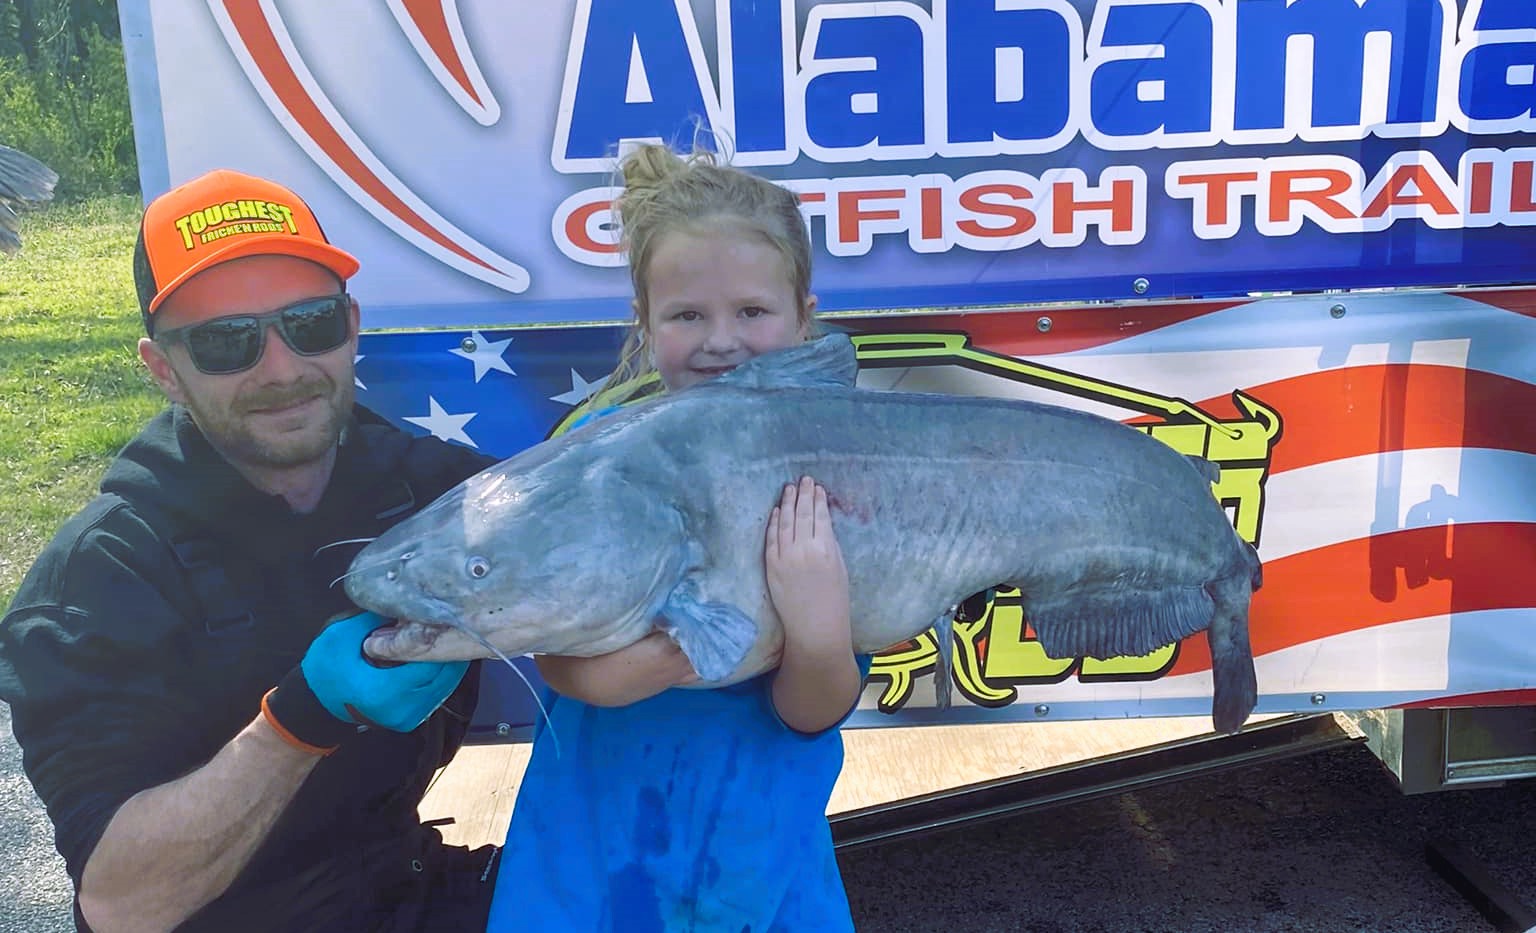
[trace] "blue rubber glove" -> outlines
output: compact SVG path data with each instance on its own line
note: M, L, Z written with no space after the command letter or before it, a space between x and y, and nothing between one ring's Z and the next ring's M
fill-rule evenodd
M389 621L373 613L364 612L331 623L316 637L299 665L263 699L263 712L287 741L317 753L330 753L361 725L408 733L425 721L460 684L469 662L376 662L366 657L361 646L369 634Z

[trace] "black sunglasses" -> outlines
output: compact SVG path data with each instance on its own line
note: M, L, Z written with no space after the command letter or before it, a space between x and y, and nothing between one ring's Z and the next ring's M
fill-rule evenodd
M212 375L233 374L254 366L262 356L267 329L274 325L289 348L298 355L313 356L327 353L342 345L350 336L350 299L344 292L340 294L297 302L266 314L231 316L159 332L153 338L168 343L180 342L186 347L192 363L202 373Z

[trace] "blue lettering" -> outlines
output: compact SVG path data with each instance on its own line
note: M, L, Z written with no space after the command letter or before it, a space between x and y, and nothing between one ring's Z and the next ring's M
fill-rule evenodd
M1536 28L1536 6L1528 0L1483 0L1474 19L1474 28L1481 31L1525 29Z
M1483 44L1479 43L1470 48L1463 59L1458 77L1458 101L1461 111L1471 120L1500 121L1530 117L1536 105L1536 43L1522 41ZM1528 0L1484 0L1474 19L1474 28L1481 31L1536 29L1536 6ZM1512 83L1510 77L1515 74L1523 75L1523 79Z
M924 100L923 33L919 23L899 15L862 18L825 18L815 35L814 58L818 60L873 59L874 69L814 74L805 85L805 121L807 135L816 145L830 149L854 148L876 143L882 146L910 146L924 143Z
M782 151L786 148L783 35L784 24L782 4L758 0L729 0L731 46L729 63L722 56L721 69L730 68L733 80L734 134L737 152Z
M1364 88L1364 45L1368 33L1385 32L1392 38L1386 121L1390 123L1428 123L1435 119L1437 85L1445 20L1439 0L1317 0L1247 0L1237 5L1236 84L1235 128L1241 130L1283 128L1287 40L1293 35L1310 35L1314 41L1311 110L1312 126L1353 126L1362 123L1362 95L1348 91Z
M1048 9L997 10L995 0L950 0L947 21L947 82L948 140L952 143L991 142L995 139L1018 140L1047 140L1064 130L1070 117L1073 42L1070 27L1059 11ZM1001 83L998 65L1000 51L1022 52L1022 74ZM1022 78L1021 88L1015 78Z
M697 123L705 139L713 128L696 67L696 45L691 43L674 0L587 0L586 35L581 39L579 72L574 96L567 87L570 115L563 157L573 160L613 157L618 140L656 138L671 141L691 142ZM636 93L635 78L643 78L643 93Z
M1095 68L1090 83L1092 121L1099 130L1109 135L1136 136L1163 130L1169 133L1199 133L1211 131L1213 27L1209 13L1199 6L1180 2L1154 5L1114 6L1107 9L1103 33L1103 47L1162 45L1163 57L1108 61ZM1161 93L1142 100L1142 86L1159 86Z
M1506 120L1529 116L1536 107L1536 83L1510 84L1511 69L1522 69L1527 76L1536 70L1536 43L1520 42L1504 44L1481 45L1469 51L1463 60L1459 78L1458 99L1462 112L1474 120Z

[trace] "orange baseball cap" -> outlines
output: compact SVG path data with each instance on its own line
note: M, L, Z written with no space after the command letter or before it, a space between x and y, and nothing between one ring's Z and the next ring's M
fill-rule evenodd
M345 281L358 271L359 260L329 243L311 209L296 193L276 183L232 170L213 170L154 199L145 210L134 257L134 274L146 333L153 337L152 315L169 295L191 277L222 262L255 255L286 255L318 263Z

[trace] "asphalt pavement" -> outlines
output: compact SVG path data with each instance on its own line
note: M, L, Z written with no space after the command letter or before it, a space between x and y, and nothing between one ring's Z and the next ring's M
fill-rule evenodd
M1495 882L1536 906L1536 784L1529 780L1499 787L1404 796L1364 744L1198 777L843 854L841 862L858 930L885 933L945 931L1047 933L1233 933L1339 933L1476 933L1497 928L1431 867L1425 845L1434 840L1449 840L1477 859Z
M74 930L70 908L71 892L63 861L54 848L51 824L22 770L20 750L12 736L10 708L0 702L0 841L0 917L0 933L63 933Z
M1495 882L1536 907L1536 780L1519 781L1502 787L1403 796L1363 744L1186 779L1156 787L1068 804L840 854L856 924L862 933L992 933L1162 933L1338 933L1487 933L1496 927L1429 865L1426 844L1445 839L1467 850ZM6 706L0 708L0 932L61 933L71 930L68 887L46 818L22 772Z

